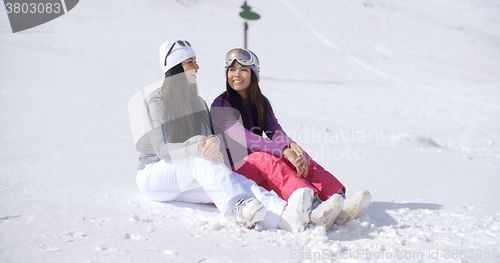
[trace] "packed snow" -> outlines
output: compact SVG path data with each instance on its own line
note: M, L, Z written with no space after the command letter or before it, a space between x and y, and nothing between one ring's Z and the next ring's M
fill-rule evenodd
M166 39L188 39L194 47L200 67L199 80L208 105L225 89L223 55L231 48L243 45L243 21L239 16L243 2L226 0L212 1L196 0L100 1L85 0L62 17L33 29L13 34L5 10L0 9L0 261L5 262L500 262L500 2L492 0L358 0L348 1L250 0L246 2L262 19L249 22L248 47L259 56L261 63L261 90L271 101L281 125L315 160L332 173L347 187L347 196L365 188L372 193L372 202L368 210L358 219L325 231L324 226L315 226L298 235L278 230L257 231L239 228L218 212L214 205L152 202L140 193L135 184L138 153L134 149L127 113L127 101L138 90L162 78L157 56L159 45Z

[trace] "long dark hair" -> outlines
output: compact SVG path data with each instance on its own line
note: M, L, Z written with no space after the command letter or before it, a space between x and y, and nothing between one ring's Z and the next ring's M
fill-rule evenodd
M173 143L185 141L195 135L207 135L211 132L208 109L203 99L200 98L196 84L188 84L181 62L175 66L165 73L165 79L158 97L161 101L164 127L168 141Z
M266 120L268 112L271 108L270 102L262 93L259 86L257 77L251 69L251 83L249 88L250 90L248 97L248 101L251 105L253 121L258 127L247 127L248 124L244 122L246 118L242 118L246 128L251 130L255 134L262 136L265 131ZM240 114L244 115L247 114L244 106L243 105L243 99L239 93L232 88L229 84L227 77L226 78L226 91L222 98L225 99L230 103L232 107L238 110ZM237 63L236 61L233 63Z

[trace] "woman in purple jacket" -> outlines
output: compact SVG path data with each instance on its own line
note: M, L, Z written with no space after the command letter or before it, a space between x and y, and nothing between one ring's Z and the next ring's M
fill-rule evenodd
M335 219L342 210L345 196L345 187L330 173L313 160L299 145L286 135L279 124L268 100L261 92L259 85L259 60L253 52L240 48L235 48L228 52L225 59L226 77L226 91L214 100L211 106L211 112L214 130L224 144L227 151L223 151L225 164L237 172L247 177L268 190L273 190L286 201L295 190L302 188L312 188L314 199L311 218L321 218L327 229L332 226ZM348 215L349 219L359 216L363 211ZM366 196L367 192L361 194L356 198L361 200ZM263 137L264 132L268 138ZM324 213L322 216L316 213Z

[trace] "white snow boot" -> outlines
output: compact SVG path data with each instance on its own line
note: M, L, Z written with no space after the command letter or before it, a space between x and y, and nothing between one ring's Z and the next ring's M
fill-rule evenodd
M310 219L309 215L310 215L314 192L311 188L302 188L295 190L289 198L286 207L282 213L281 218L278 226L282 229L293 233L302 232L304 231Z
M322 221L327 231L333 226L335 220L344 207L344 198L340 194L336 194L331 196L328 200L324 201L312 210L310 218L310 224L315 225Z
M266 213L266 209L264 205L259 201L254 198L250 198L248 199L240 199L235 206L231 214L232 217L237 225L248 228L252 228L258 221L264 220Z
M346 199L344 203L344 207L336 219L334 223L337 225L342 225L349 221L358 217L367 210L371 201L371 194L366 190L362 191L359 191L352 196Z

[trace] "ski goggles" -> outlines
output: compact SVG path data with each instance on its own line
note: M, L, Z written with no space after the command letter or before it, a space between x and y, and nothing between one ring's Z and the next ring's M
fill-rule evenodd
M167 63L167 57L169 56L173 49L176 43L177 44L178 44L183 47L187 45L187 46L191 47L191 44L186 40L178 40L176 41L172 44L165 57L165 61L164 63L166 67Z
M234 60L237 60L240 64L244 66L248 66L255 65L258 70L259 66L259 61L256 55L252 52L246 49L240 48L236 48L231 50L226 54L225 61L225 67L227 68L231 66L233 64Z

